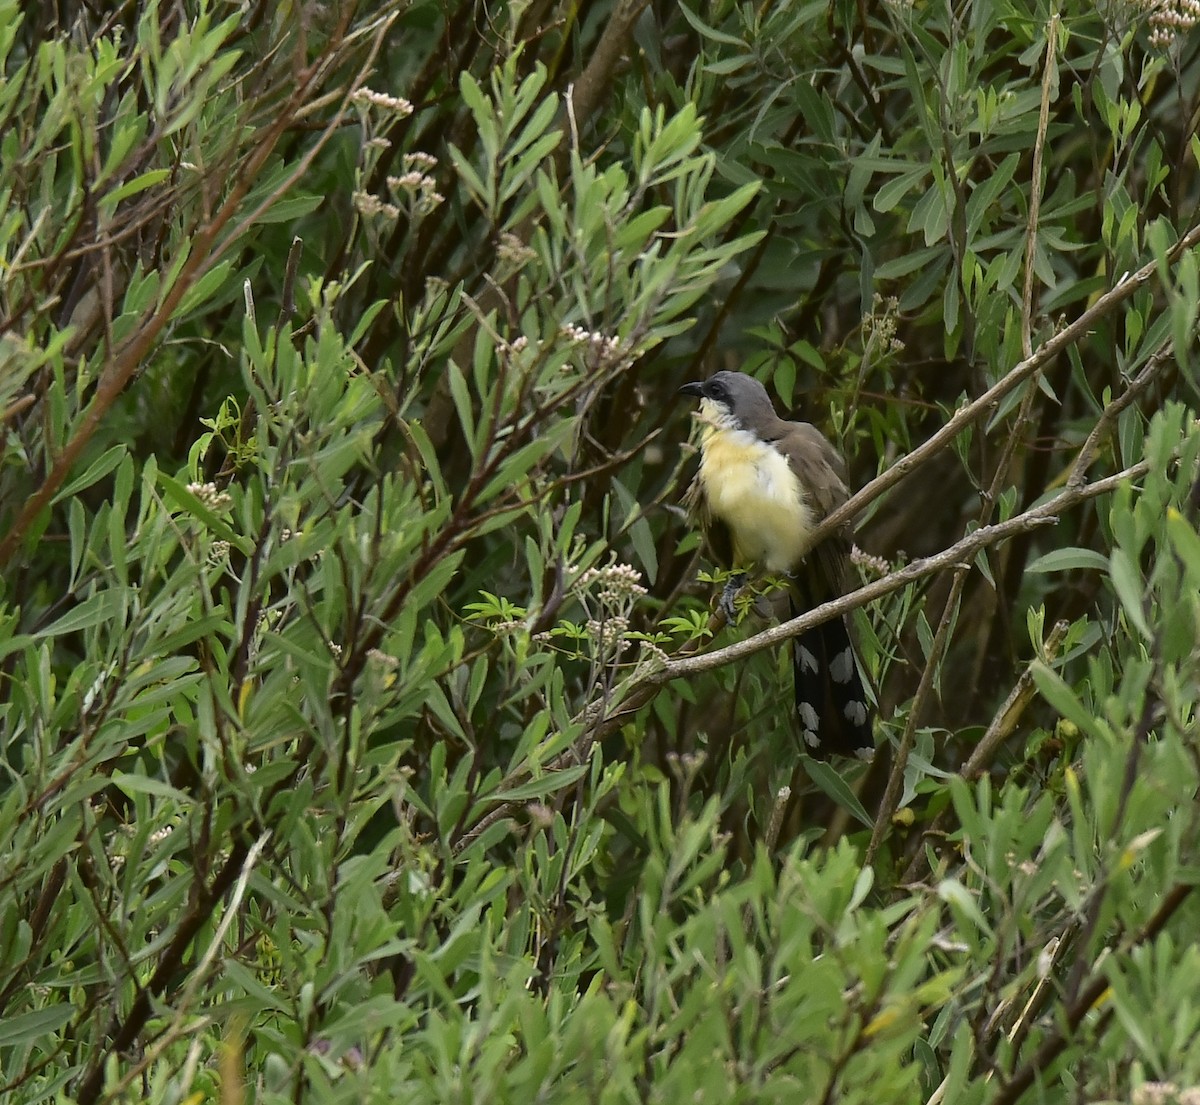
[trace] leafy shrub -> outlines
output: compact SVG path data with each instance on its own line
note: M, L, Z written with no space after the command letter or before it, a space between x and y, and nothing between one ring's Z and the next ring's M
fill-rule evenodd
M0 502L0 1083L9 1101L416 1100L1194 1101L1197 1093L1196 727L1200 553L1194 384L1197 57L1184 4L708 5L507 6L142 4L34 12L0 0L0 405L5 433ZM841 444L856 475L860 589L783 627L711 622L696 541L678 505L691 465L677 385L725 365L755 372ZM821 764L798 754L777 643L841 610L852 610L881 703L874 765Z

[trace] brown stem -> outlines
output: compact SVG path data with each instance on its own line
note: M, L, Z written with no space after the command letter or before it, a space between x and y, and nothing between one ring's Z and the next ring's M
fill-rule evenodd
M1159 260L1152 260L1137 270L1124 276L1072 322L1046 340L1030 357L1024 358L1000 380L977 398L961 407L940 430L873 480L823 520L814 532L812 542L813 547L857 516L873 501L932 458L948 448L962 431L992 410L1004 396L1039 371L1086 334L1102 319L1152 279L1158 271ZM1190 228L1168 253L1167 262L1174 263L1187 251L1200 244L1200 222Z
M0 541L0 569L9 563L27 530L61 487L104 418L142 364L186 294L217 260L305 170L340 123L341 113L337 113L317 144L282 184L233 227L233 232L218 242L221 233L232 222L242 202L264 168L281 137L293 123L315 81L325 72L319 61L306 69L306 81L295 90L274 122L257 141L237 175L229 196L213 218L201 227L192 242L188 259L161 304L114 354L103 371L95 393L42 485L29 497L12 526ZM382 37L380 30L368 60L354 86L364 80ZM329 48L334 52L341 46L336 36Z
M991 1105L1015 1105L1039 1075L1046 1071L1067 1047L1074 1032L1089 1011L1094 1007L1111 984L1107 975L1101 970L1093 973L1077 998L1066 1011L1065 1024L1055 1028L1042 1043L1033 1057L1014 1073L991 1100ZM1165 897L1155 914L1132 940L1126 951L1154 939L1195 888L1191 885L1177 884Z
M949 641L950 629L955 620L962 593L970 568L969 563L956 568L950 591L923 669L919 685L910 710L875 822L863 866L871 866L898 805L901 795L908 758L914 742L917 724L923 714L936 674L941 670L944 651Z
M609 700L591 703L572 720L583 729L571 748L541 768L553 771L580 761L594 743L651 700L668 681L724 666L774 646L926 577L970 561L979 550L1016 534L1057 523L1059 512L1113 490L1125 481L1138 478L1150 468L1146 460L1082 488L1066 489L1048 501L1001 523L977 529L943 552L916 562L847 594L746 639L708 653L679 656L628 685L614 710ZM490 825L510 814L520 803L506 800L501 789L489 797L499 804L455 842L454 851L460 853ZM503 781L502 788L516 784L528 774L529 766L522 764Z
M1046 48L1038 125L1032 160L1030 208L1027 229L1025 265L1022 301L1022 346L1024 358L1033 356L1032 341L1032 316L1035 254L1042 188L1043 147L1048 125L1049 103L1053 78L1057 71L1054 65L1059 16L1056 12L1048 22L1046 30Z

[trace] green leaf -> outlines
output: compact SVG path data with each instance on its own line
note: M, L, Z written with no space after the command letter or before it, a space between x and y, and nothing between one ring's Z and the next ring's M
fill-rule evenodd
M803 753L800 758L806 772L813 781L821 790L838 804L847 810L862 824L869 829L873 828L874 822L861 803L842 777L828 763L814 759Z
M1127 616L1143 638L1148 641L1153 638L1144 607L1144 583L1140 573L1123 549L1117 548L1112 553L1109 563L1109 573L1115 591Z
M749 67L755 61L749 53L744 55L729 57L706 63L703 70L707 73L719 76L726 76L740 71Z
M185 293L172 317L181 318L202 306L221 289L228 281L233 268L233 261L223 260L204 273Z
M1078 696L1059 675L1041 661L1034 661L1031 667L1035 682L1046 701L1064 717L1075 724L1082 732L1093 733L1097 731L1097 719L1083 704Z
M7 1016L0 1020L0 1046L14 1046L39 1041L45 1046L46 1038L65 1026L74 1017L75 1011L72 1005L63 1002L58 1004L21 1014Z
M473 405L465 377L455 361L451 359L447 365L447 371L450 389L463 434L473 458L478 458L480 443L477 439L477 434L472 407ZM481 335L479 340L483 341L487 339Z
M946 879L938 884L937 890L938 896L969 918L979 930L989 936L994 932L985 917L974 895L956 879Z
M158 779L144 775L137 775L116 770L111 777L113 782L118 788L131 797L141 793L174 800L184 807L190 806L193 801L186 793Z
M974 237L991 207L1012 179L1021 156L1015 152L1008 155L995 170L987 174L972 192L967 202L967 231L969 237Z
M880 187L876 192L872 201L872 206L877 212L886 213L894 209L901 200L928 175L928 166L920 165L902 171L900 175Z
M494 205L494 200L488 188L469 161L454 145L450 143L448 150L457 172L481 205L488 211Z
M1030 573L1050 573L1075 570L1100 570L1107 571L1109 567L1109 560L1097 551L1080 547L1068 547L1049 551L1032 561L1025 570Z
M107 207L110 215L120 201L158 184L170 177L170 169L154 169L142 173L121 185L104 194L101 198L101 204Z
M703 38L726 45L739 47L745 49L746 45L741 39L718 30L705 23L685 4L681 2L677 5L681 13L687 21Z
M228 523L203 504L198 497L179 481L163 473L159 473L159 483L165 498L177 508L191 514L204 523L205 527L217 537L227 541L247 556L253 552L253 542L234 531Z
M591 769L587 762L557 771L550 771L526 783L485 796L480 800L502 802L523 801L534 798L544 797L573 784Z
M123 607L126 597L124 592L116 587L97 591L45 628L36 632L33 636L38 639L50 638L91 628L97 625L114 621L118 613Z
M611 487L620 503L625 516L622 532L627 532L636 554L651 584L656 579L658 567L657 551L652 530L636 499L620 480L614 480Z
M84 473L68 484L57 493L52 501L55 504L73 497L83 490L98 482L115 469L127 452L127 447L123 444L113 446L94 462Z

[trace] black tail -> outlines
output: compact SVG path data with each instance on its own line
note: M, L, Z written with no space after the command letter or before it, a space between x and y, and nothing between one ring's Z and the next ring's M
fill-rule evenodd
M832 754L859 755L874 750L869 703L863 687L846 624L840 617L813 629L795 639L793 657L796 709L806 749L814 757L825 758Z

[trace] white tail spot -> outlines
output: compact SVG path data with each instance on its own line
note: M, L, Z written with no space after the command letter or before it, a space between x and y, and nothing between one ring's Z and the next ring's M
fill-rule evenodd
M833 680L838 683L844 684L850 681L854 672L854 662L851 650L849 645L832 660L830 667L830 673Z
M818 714L809 702L801 702L798 706L798 712L802 726L807 731L811 731L815 737L816 732L819 728L820 723Z

